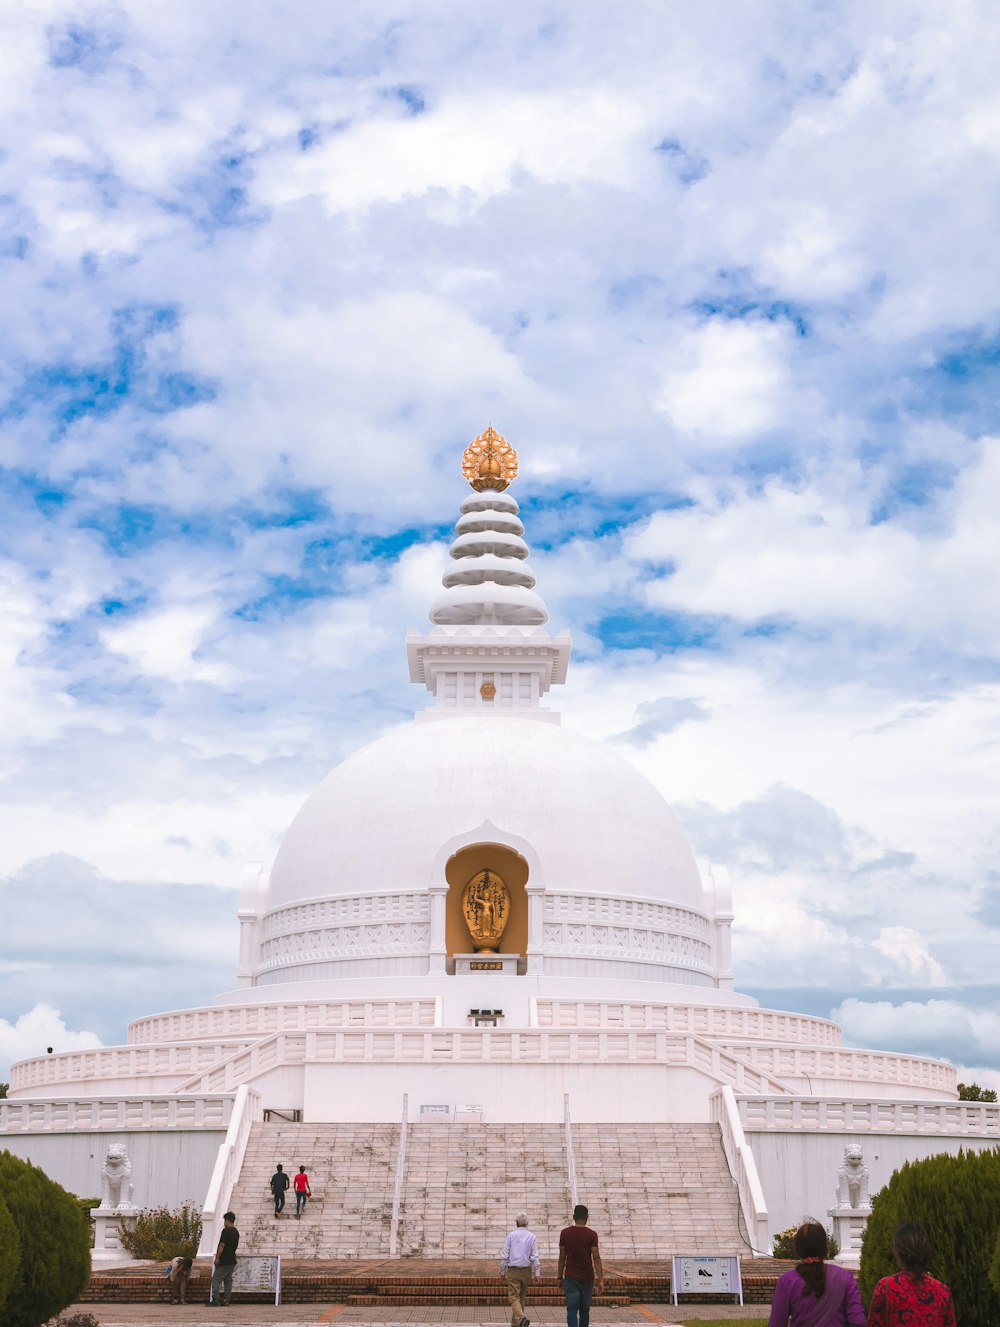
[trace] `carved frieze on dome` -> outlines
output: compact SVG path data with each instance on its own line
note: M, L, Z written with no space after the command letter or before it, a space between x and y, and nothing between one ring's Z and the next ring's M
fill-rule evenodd
M425 952L429 941L429 925L425 922L384 922L365 926L353 925L287 932L264 940L261 950L261 971L267 971L280 967L303 963L397 956Z
M576 923L545 921L544 926L544 944L548 953L579 957L603 958L616 961L666 961L683 967L705 972L710 972L712 955L710 944L696 937L651 927L613 927L582 925Z
M429 919L429 901L425 892L410 892L338 897L293 905L268 913L264 921L264 937L269 938L283 933L317 929L321 930L327 926L351 922L358 924L384 919L422 918Z

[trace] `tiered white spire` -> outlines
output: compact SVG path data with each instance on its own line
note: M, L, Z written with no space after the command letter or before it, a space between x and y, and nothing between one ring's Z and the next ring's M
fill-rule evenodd
M534 590L535 576L527 561L528 551L517 503L504 492L517 473L517 454L492 425L469 446L463 458L463 473L476 492L464 501L450 553L453 564L442 577L444 591L431 603L430 618L435 627L426 637L412 631L407 638L411 681L422 682L436 695L437 709L432 713L521 711L520 717L554 717L539 709L539 698L552 684L564 682L570 649L568 631L553 639L543 628L549 617L545 603Z
M459 624L541 626L548 621L548 612L540 596L534 593L535 577L527 561L529 550L523 538L524 528L518 517L518 504L510 497L491 490L468 497L463 503L450 556L458 564L441 578L446 591L432 603L429 617L437 625L455 625Z

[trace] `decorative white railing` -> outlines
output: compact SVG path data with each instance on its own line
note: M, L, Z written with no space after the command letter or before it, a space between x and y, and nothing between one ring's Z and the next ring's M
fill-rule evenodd
M252 1126L263 1118L262 1102L259 1094L244 1084L236 1092L226 1136L220 1147L202 1211L202 1235L198 1256L214 1256L222 1230L224 1213L228 1210L233 1190L241 1170Z
M853 1080L859 1083L882 1082L898 1087L918 1087L955 1093L958 1073L953 1066L940 1061L912 1055L838 1047L834 1048L734 1044L725 1048L761 1070L783 1078L804 1077Z
M773 1076L747 1065L741 1058L700 1037L659 1032L622 1031L566 1032L544 1029L511 1030L474 1028L459 1030L334 1031L276 1034L177 1085L178 1092L234 1091L237 1086L279 1066L344 1062L553 1064L568 1063L666 1064L696 1068L720 1083L728 1083L742 1093L788 1092L789 1086Z
M532 1025L544 1027L627 1029L660 1029L722 1039L739 1038L775 1043L801 1043L824 1046L840 1045L841 1029L831 1021L810 1016L753 1008L733 1008L698 1004L548 999L537 998L532 1001Z
M117 1079L172 1078L176 1081L201 1071L253 1044L245 1038L221 1042L180 1045L110 1047L40 1056L13 1064L10 1071L10 1090L14 1093L57 1083Z
M440 1023L440 999L431 997L422 999L334 1001L306 1001L272 1004L251 1004L214 1006L154 1015L138 1020L130 1025L127 1038L130 1045L153 1043L174 1043L226 1037L259 1037L287 1030L304 1030L340 1027L432 1027Z
M127 1130L220 1130L228 1127L233 1107L233 1095L229 1094L192 1097L160 1096L134 1096L109 1098L0 1100L0 1134L120 1131Z
M710 1095L711 1119L720 1126L723 1146L731 1174L737 1185L741 1208L753 1252L762 1256L771 1256L768 1213L762 1187L753 1154L746 1140L735 1096L731 1087L727 1085Z
M960 1136L1000 1137L1000 1104L961 1102L915 1102L822 1097L737 1095L737 1104L744 1129L751 1132L813 1130L852 1133L885 1133Z

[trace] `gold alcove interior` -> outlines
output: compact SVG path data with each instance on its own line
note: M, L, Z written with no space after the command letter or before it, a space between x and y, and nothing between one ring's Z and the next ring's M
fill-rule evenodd
M510 894L510 914L498 948L499 953L526 954L528 938L528 902L525 887L528 877L528 865L524 858L513 850L498 844L483 843L468 846L453 856L446 865L446 879L449 887L446 902L446 945L448 957L473 952L473 942L462 911L462 897L466 886L477 871L488 869L502 878Z

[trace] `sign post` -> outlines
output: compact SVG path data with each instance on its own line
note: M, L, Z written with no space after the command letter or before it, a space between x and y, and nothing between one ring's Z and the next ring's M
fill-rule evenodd
M238 1259L232 1282L233 1293L273 1293L275 1306L281 1303L281 1256L246 1256Z
M679 1294L737 1295L739 1304L743 1306L743 1296L739 1256L698 1256L673 1256L671 1281L672 1301L677 1306Z

